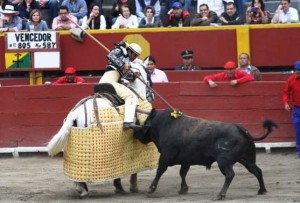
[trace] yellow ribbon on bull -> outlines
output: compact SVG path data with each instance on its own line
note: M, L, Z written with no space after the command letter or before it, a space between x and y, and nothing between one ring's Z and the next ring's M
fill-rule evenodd
M101 130L96 124L95 114L92 118L94 122L89 127L85 128L72 127L70 136L64 150L64 174L72 180L82 182L92 182L108 180L143 171L157 168L159 153L155 145L151 143L144 145L140 141L133 138L133 130L129 129L125 130L123 129L124 105L119 107L118 106L119 112L114 108L99 108L98 113L103 130L103 133ZM138 108L145 110L151 110L152 106L149 102L140 100ZM147 117L146 114L137 113L137 116L140 122L144 123Z

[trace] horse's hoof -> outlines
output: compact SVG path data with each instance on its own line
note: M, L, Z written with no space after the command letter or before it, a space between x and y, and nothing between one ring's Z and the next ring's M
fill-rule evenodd
M80 199L82 199L88 196L88 191L87 191L84 189L81 193L80 195Z
M180 194L186 194L188 191L189 187L183 187L177 192Z
M153 187L149 187L147 191L147 193L153 193L156 189L156 187L152 186Z
M139 191L138 187L132 187L131 186L130 191L134 193L138 193Z
M262 195L267 193L267 190L265 189L261 189L257 191L259 192L256 194L261 195Z
M126 194L125 190L124 189L120 189L116 188L115 191L116 194L121 194L122 195Z

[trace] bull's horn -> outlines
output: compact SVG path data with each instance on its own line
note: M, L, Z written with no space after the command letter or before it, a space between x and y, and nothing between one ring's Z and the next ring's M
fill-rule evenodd
M137 112L149 115L151 111L152 110L146 110L137 108L136 110Z

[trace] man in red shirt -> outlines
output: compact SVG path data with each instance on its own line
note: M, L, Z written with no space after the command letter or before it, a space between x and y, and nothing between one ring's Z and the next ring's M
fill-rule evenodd
M238 70L236 70L236 66L235 62L231 61L229 61L224 64L225 71L220 73L215 74L206 76L204 78L204 82L206 82L208 83L210 87L214 87L218 86L216 82L214 81L229 81L230 85L233 86L254 80L254 76L250 75L244 71Z
M84 83L85 81L84 79L78 76L76 76L76 72L75 68L71 67L67 67L65 71L65 76L61 77L52 83L54 84L58 84L75 83Z
M300 158L300 61L295 62L295 73L289 77L283 89L283 93L282 96L285 110L289 111L293 110L292 117L292 121L294 125L296 136L296 144L297 158Z

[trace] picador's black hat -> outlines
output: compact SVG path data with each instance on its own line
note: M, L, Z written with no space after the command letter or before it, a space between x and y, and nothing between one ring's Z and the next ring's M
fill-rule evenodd
M192 58L193 56L193 51L191 50L185 50L182 52L181 53L182 58Z

